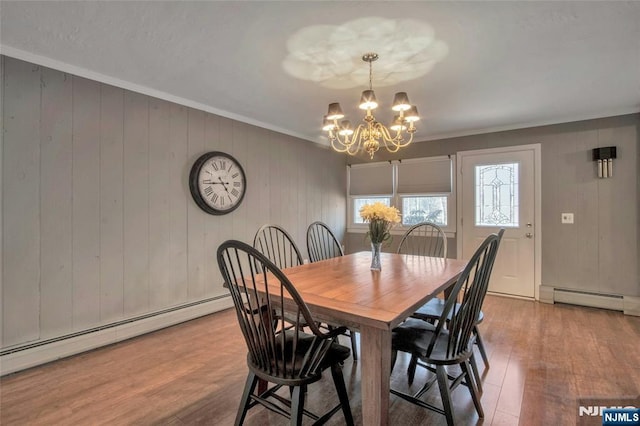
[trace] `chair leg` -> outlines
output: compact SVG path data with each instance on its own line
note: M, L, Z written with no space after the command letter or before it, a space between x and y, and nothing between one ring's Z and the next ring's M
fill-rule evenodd
M444 365L436 365L436 374L439 388L447 422L447 426L455 426L453 410L448 380L448 375L445 369Z
M306 386L304 385L294 387L291 399L292 403L291 412L290 424L293 426L301 425L302 424L304 405L304 400L306 392Z
M412 384L414 379L417 366L418 359L416 355L411 353L411 357L409 365L407 369L408 381L409 384Z
M391 358L391 365L390 374L392 374L397 360L397 356L398 352L397 350L392 349Z
M483 410L475 383L475 379L471 375L470 367L468 362L465 361L459 365L466 376L466 381L473 401L477 412L479 417L482 418L485 416Z
M476 324L473 329L476 339L476 344L478 347L481 355L484 362L485 368L489 368L489 364L488 359L484 345L483 341L478 328Z
M248 406L250 402L250 398L258 382L258 377L254 373L250 371L247 377L243 393L238 410L234 425L239 426L243 424L246 414L248 410Z
M338 364L334 364L331 369L331 371L334 383L339 399L345 420L346 424L350 426L354 425L354 421L352 415L349 399L345 384L341 366Z
M352 352L353 360L356 361L358 360L357 349L357 343L355 333L353 330L349 330L350 337L351 341Z
M482 393L483 391L481 379L479 372L477 363L475 359L475 356L472 352L472 354L469 361L471 369L473 373L477 386L479 393Z

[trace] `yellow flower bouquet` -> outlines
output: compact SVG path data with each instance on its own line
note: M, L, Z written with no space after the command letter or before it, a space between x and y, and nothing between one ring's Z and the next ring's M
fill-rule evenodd
M361 208L359 212L362 219L369 224L369 230L367 234L372 243L376 244L385 242L391 237L390 230L394 225L400 222L400 213L395 207L386 205L380 202L376 202L372 204L366 204Z

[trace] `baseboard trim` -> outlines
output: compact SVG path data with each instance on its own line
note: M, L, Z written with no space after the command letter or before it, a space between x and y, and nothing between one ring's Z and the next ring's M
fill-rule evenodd
M554 302L564 303L590 307L600 308L619 311L623 311L623 298L609 295L604 295L560 289L555 289L554 294Z
M158 314L145 316L140 319L119 323L113 326L106 326L95 331L39 345L33 345L4 354L0 358L0 376L12 373L110 344L115 343L137 336L216 312L232 307L233 303L230 297L226 296L201 303L193 304L181 308L165 311Z
M620 311L627 315L640 316L640 297L624 295L605 294L578 290L559 288L548 286L539 286L540 302L547 303L563 303L591 307Z
M486 293L493 296L498 296L500 297L516 299L523 300L527 300L532 301L536 299L533 297L522 296L504 293L487 291L489 292Z
M623 311L625 315L640 316L640 297L628 296L624 296L623 303Z

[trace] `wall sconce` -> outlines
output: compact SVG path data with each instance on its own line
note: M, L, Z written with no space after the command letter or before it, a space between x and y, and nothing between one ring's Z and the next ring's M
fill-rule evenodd
M613 173L613 161L616 157L616 146L611 147L595 148L592 152L592 157L593 161L597 161L597 172L599 178L607 178L612 177Z

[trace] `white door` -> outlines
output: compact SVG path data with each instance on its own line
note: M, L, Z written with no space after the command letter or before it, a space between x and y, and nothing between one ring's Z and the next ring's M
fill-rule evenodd
M530 146L463 152L458 153L458 169L461 174L458 178L461 235L458 247L461 259L469 259L488 234L496 232L501 228L505 230L493 270L489 287L490 292L531 298L535 297L536 244L536 232L535 159L539 157L539 144Z

